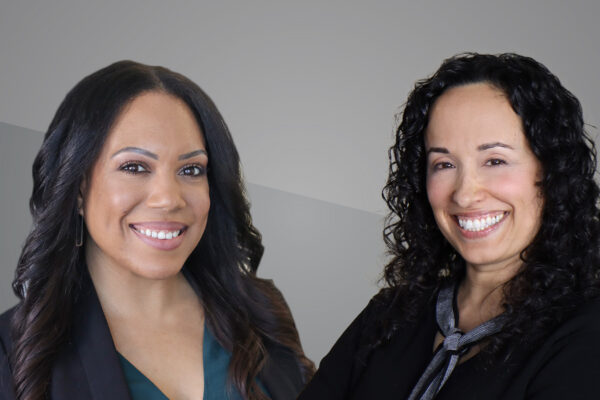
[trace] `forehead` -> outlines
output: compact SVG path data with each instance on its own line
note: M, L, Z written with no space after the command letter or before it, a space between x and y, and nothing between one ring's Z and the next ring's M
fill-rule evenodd
M526 143L526 139L523 133L521 118L515 113L503 92L487 83L475 83L451 88L439 97L432 107L427 128L425 132L425 144L431 146L457 147L462 146L476 146L489 142L506 142L513 145L518 143L522 145Z
M127 104L118 116L110 130L103 151L125 146L141 146L154 151L167 151L171 149L178 151L185 150L190 147L205 148L203 134L192 111L183 101L176 97L162 92L144 92Z

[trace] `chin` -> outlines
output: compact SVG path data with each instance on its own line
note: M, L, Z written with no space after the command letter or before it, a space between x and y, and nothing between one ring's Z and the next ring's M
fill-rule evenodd
M136 275L143 278L147 279L156 280L162 280L171 278L177 275L181 271L183 263L179 267L175 266L155 265L147 265L142 268L137 268L132 272Z

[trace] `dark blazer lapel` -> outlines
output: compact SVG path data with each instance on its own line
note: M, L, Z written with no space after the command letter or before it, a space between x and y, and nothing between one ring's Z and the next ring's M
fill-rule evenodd
M52 384L52 399L92 399L131 400L128 387L124 376L105 316L90 278L85 274L81 295L75 309L72 334L73 342L67 345L57 361L54 370Z

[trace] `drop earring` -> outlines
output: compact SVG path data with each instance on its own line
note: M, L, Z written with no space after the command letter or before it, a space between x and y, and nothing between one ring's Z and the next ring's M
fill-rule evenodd
M82 214L78 214L77 217L75 233L75 246L80 248L83 244L83 225L84 223Z

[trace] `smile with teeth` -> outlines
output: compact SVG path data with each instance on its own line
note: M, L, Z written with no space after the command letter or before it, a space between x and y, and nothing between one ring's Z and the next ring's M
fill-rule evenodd
M482 216L475 218L469 218L461 216L457 216L458 223L461 228L467 231L476 232L484 230L499 223L504 217L504 213L498 213L500 214L492 215Z
M163 230L154 230L132 227L137 231L142 234L148 237L153 238L164 240L169 240L178 237L183 231L183 229L175 230L171 231Z

